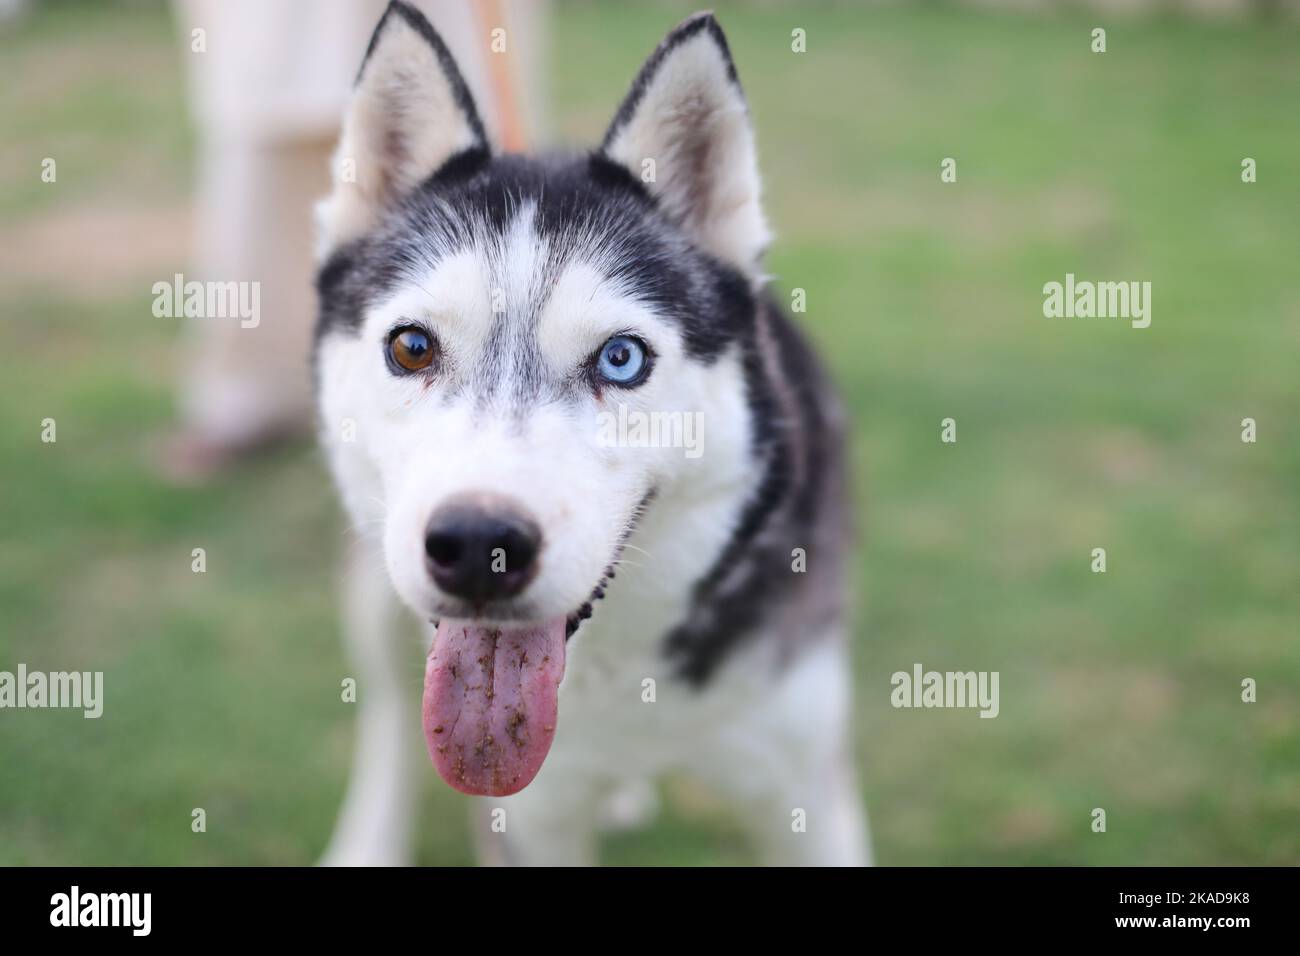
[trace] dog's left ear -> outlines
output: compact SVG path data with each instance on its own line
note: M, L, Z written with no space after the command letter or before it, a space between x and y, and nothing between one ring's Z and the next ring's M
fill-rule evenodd
M472 150L488 150L488 142L469 89L442 39L418 10L401 0L393 0L377 24L344 116L343 132L334 162L334 185L330 198L319 207L319 252L323 255L335 247L372 229L382 213L455 157Z
M639 179L665 210L702 248L757 280L761 275L760 258L770 236L761 207L756 151L748 110L723 32L711 13L701 13L683 22L664 39L642 68L604 138L600 152Z

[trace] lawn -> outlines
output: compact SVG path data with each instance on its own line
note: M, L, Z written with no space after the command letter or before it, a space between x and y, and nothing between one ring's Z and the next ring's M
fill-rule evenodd
M806 289L805 326L823 349L852 413L862 540L856 580L857 753L879 861L886 864L1300 864L1300 28L1273 22L1114 21L1104 55L1089 52L1092 17L999 16L950 8L719 5L756 120L770 212L779 236L769 259L779 290ZM0 864L307 864L322 851L344 788L356 713L338 694L349 668L341 648L334 587L348 535L318 453L306 445L280 451L205 489L176 489L155 476L152 450L171 417L180 343L173 324L150 315L150 284L185 268L191 154L176 41L164 5L61 3L0 31L7 78L0 96L0 670L104 670L108 701L99 721L72 712L0 711ZM649 48L689 7L557 2L551 44L556 127L566 142L595 140ZM651 829L610 839L603 858L610 864L732 864L750 859L723 806L687 782L669 781L665 811ZM893 709L889 675L919 662L931 669L1000 671L1001 714ZM1065 277L1152 281L1152 324L1042 317L1043 285ZM418 860L448 865L471 862L464 803L427 769ZM58 158L58 183L40 181L45 156ZM957 159L957 182L940 182L942 158ZM958 442L940 442L940 421L956 419ZM1242 158L1258 161L1258 182L1241 182ZM207 549L207 573L190 571L194 547ZM1107 549L1107 573L1091 573L1094 547ZM807 53L790 51L793 28L807 30ZM1240 440L1244 417L1258 421L1258 442ZM190 832L194 807L206 809L207 833ZM1107 833L1091 832L1094 807L1107 810ZM1258 681L1258 702L1240 700L1245 677ZM56 419L57 443L40 441L44 418ZM411 682L420 683L420 650L411 641Z

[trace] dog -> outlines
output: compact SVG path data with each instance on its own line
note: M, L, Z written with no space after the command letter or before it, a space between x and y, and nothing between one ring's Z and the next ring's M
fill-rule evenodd
M597 862L599 824L613 812L632 817L663 775L693 776L729 803L765 863L851 866L868 862L868 836L849 740L850 690L844 603L849 524L842 413L813 352L767 291L762 258L768 239L749 112L722 29L711 14L694 15L671 32L646 61L598 147L585 154L533 158L493 153L470 93L443 41L414 7L393 1L375 29L346 112L331 194L318 207L321 265L315 366L322 438L342 499L359 535L346 575L345 628L358 669L359 734L352 780L324 863L395 864L409 861L415 723L394 595L431 628L421 720L431 762L449 786L477 798L479 854L485 863L573 865ZM697 422L688 448L685 429L649 425Z

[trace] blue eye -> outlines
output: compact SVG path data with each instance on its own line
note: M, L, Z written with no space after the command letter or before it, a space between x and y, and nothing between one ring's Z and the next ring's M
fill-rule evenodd
M611 338L601 347L596 364L597 371L604 380L617 385L630 385L639 384L648 370L649 362L646 348L642 342L629 336L619 335Z

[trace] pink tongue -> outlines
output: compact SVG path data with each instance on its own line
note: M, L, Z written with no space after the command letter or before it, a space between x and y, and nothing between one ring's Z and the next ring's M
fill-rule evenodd
M558 686L564 672L566 621L560 618L535 627L516 629L474 626L462 621L441 621L427 662L423 703L423 722L428 751L438 772L451 787L468 794L502 796L518 792L536 776L550 748L556 727Z

